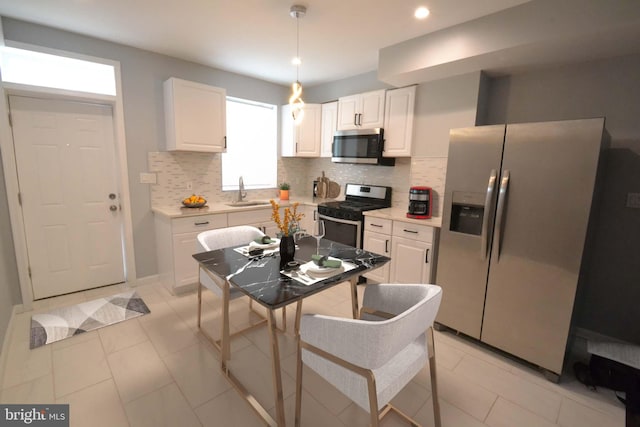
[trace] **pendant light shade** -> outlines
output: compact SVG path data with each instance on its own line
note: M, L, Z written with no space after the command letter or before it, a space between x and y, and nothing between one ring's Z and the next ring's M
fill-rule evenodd
M299 80L299 69L301 62L299 51L299 18L305 17L306 11L306 7L301 5L293 5L290 10L290 16L296 19L296 56L293 62L296 66L296 79L291 85L292 90L289 102L293 119L296 124L299 124L302 120L304 116L304 102L302 99L302 86Z

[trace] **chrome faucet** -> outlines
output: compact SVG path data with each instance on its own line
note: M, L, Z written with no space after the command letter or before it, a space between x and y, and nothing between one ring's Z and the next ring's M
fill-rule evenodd
M243 200L247 195L247 194L244 190L244 185L242 176L240 176L239 179L239 185L238 196L236 202L242 202Z

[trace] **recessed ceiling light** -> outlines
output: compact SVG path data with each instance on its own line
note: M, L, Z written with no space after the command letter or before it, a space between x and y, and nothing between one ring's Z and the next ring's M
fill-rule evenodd
M423 19L427 17L430 13L429 9L423 6L419 7L415 10L414 15L417 19Z

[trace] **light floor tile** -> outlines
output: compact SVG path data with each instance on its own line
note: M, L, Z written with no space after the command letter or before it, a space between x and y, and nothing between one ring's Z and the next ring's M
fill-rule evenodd
M53 379L53 374L46 374L48 375L2 390L0 401L5 404L43 404L55 402L54 396Z
M477 384L470 382L455 372L451 372L445 369L439 369L437 373L438 383L438 389L440 398L455 406L478 420L483 421L486 417L498 396L497 394Z
M109 354L143 342L149 340L147 335L141 326L137 318L135 318L102 328L97 331L102 342L105 353Z
M461 376L465 381L477 384L499 395L507 397L511 401L553 422L557 419L560 408L561 396L534 383L525 380L509 371L503 369L498 366L467 354L454 370L456 374Z
M226 392L195 409L196 414L204 427L218 427L222 426L229 427L263 427L264 423L240 396L234 388Z
M199 343L165 357L164 360L167 367L189 403L194 408L201 405L231 388L232 386L223 374L220 368L220 363L212 348L207 348L207 344L201 344Z
M125 410L130 423L131 427L201 427L200 422L175 383L173 383L130 402L125 405Z
M625 425L625 417L624 412L618 416L614 416L591 408L567 398L563 398L562 404L558 420L558 425L564 427L615 427Z
M156 390L174 381L165 365L158 355L151 343L147 341L109 355L107 357L113 376L115 382L123 402L129 402L148 393Z
M55 393L57 397L63 396L111 378L111 373L100 341L96 335L93 339L60 349L53 351L53 366Z
M441 416L441 423L443 427L486 427L486 424L483 423L460 409L444 399L439 399L439 404ZM434 419L433 404L430 398L429 401L417 412L415 419L424 427L434 427ZM510 427L519 427L519 425L517 424Z
M33 380L48 374L52 373L52 365L51 346L44 346L31 350L29 348L29 342L27 338L26 340L14 341L8 350L4 373L3 388L7 388Z
M327 408L314 399L312 395L305 391L303 391L301 403L301 426L308 427L327 427L325 426L340 427L343 425L339 418L331 413ZM285 421L287 426L293 426L295 417L295 395L284 400ZM268 412L275 420L275 407Z
M499 397L490 412L486 420L486 424L491 427L510 427L514 426L523 427L552 427L557 425L553 422L549 421L501 397Z
M113 380L110 379L57 399L56 403L65 404L69 404L70 410L70 427L128 427L129 424Z
M146 316L139 318L140 323L161 357L197 343L198 339L194 331L189 328L177 315L169 306L162 314L157 317L149 317L149 319L145 319Z
M59 350L68 347L72 346L89 341L93 340L98 339L98 334L97 330L92 330L94 331L84 332L49 344L53 351Z

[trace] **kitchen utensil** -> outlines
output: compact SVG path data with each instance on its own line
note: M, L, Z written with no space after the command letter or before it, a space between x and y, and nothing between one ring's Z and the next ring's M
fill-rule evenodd
M336 198L340 195L341 189L340 185L336 182L332 181L329 181L329 184L327 194L327 198Z

